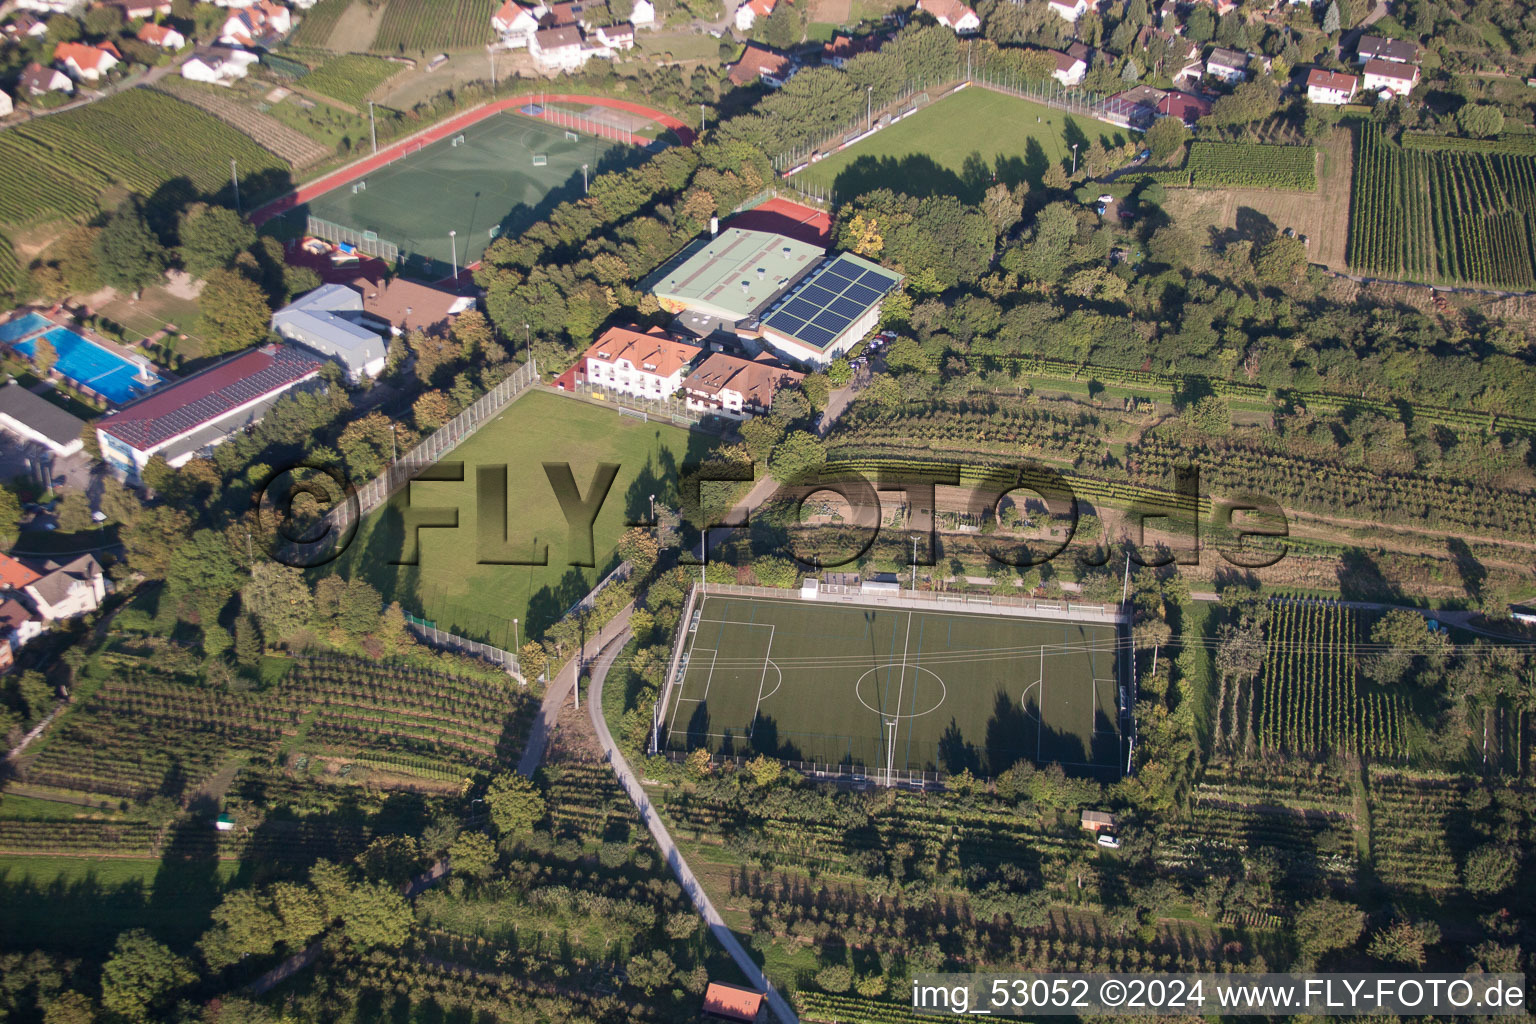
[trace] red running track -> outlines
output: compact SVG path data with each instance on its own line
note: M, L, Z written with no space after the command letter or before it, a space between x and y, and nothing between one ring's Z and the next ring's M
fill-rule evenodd
M495 101L461 114L383 149L376 154L324 176L272 201L253 211L249 219L257 226L331 190L351 182L388 164L408 150L438 141L495 114L533 102L575 102L617 109L647 117L670 130L687 146L693 143L697 134L679 119L633 102L613 98L564 94L536 93Z

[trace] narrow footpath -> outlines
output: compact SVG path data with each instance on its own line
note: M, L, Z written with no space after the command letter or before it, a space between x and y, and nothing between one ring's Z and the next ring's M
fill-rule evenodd
M593 663L588 696L588 710L598 740L621 785L637 808L677 879L716 938L731 956L753 988L766 993L769 1005L780 1024L798 1024L798 1018L786 999L774 989L716 909L677 848L660 817L653 809L645 792L615 744L601 711L604 680L615 658L629 638L626 615L625 625L602 649Z

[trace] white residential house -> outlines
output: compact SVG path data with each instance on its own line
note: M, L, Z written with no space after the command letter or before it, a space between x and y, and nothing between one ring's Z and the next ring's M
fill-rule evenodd
M218 41L228 46L251 47L277 41L287 34L291 26L291 12L285 7L267 0L258 1L229 15L222 27Z
M619 51L632 49L635 44L635 30L633 25L628 23L621 23L616 25L600 27L595 31L595 39L610 51Z
M980 20L976 11L960 0L918 0L918 8L933 16L939 23L960 35L972 35L980 29Z
M181 65L182 76L190 80L229 87L232 82L246 76L250 65L259 61L259 55L247 51L225 47L207 47L196 52Z
M1356 76L1316 69L1309 72L1306 82L1307 88L1307 97L1310 102L1331 105L1343 105L1348 103L1354 98L1360 82Z
M26 68L18 80L17 93L33 96L40 96L50 92L72 93L74 87L69 77L56 69L33 63Z
M1407 96L1419 82L1420 70L1417 65L1401 63L1378 59L1374 59L1366 62L1364 66L1362 87L1364 92L1387 93L1394 97Z
M1414 42L1369 35L1363 35L1357 43L1357 62L1363 64L1376 60L1390 61L1396 63L1417 63L1419 59L1419 48Z
M0 91L0 117L8 116L14 112L14 104L11 96L7 93Z
M659 330L647 333L615 326L602 334L584 355L582 361L582 375L587 383L628 394L653 399L672 397L679 391L685 377L702 350L698 346L678 340Z
M540 67L550 70L573 70L581 67L596 53L585 46L581 30L573 24L561 27L539 30L533 34L528 45L530 55Z
M770 15L776 6L776 0L749 0L736 10L735 19L735 25L740 32L748 32L759 18L765 18Z
M1068 22L1075 24L1089 9L1088 0L1048 0L1049 9Z
M749 360L722 352L711 354L684 380L685 404L689 410L737 419L743 419L769 412L775 395L779 389L796 385L805 375L764 359Z
M1229 49L1215 48L1206 61L1205 69L1208 76L1225 84L1233 84L1244 81L1248 78L1248 69L1251 57L1247 53Z
M637 28L654 26L655 22L655 8L651 0L635 0L629 21Z
M6 37L17 40L43 38L47 32L46 22L23 12L15 18L9 21L0 29Z
M167 50L179 50L185 45L186 40L183 34L168 26L151 23L147 23L142 26L137 34L137 38L141 41Z
M533 36L539 29L538 16L539 8L527 8L513 0L507 0L492 17L492 27L499 35L502 46L510 49L527 48Z
M76 617L98 609L105 596L105 578L100 564L90 555L86 554L62 564L50 560L42 566L46 573L23 588L39 615L47 622Z
M58 44L54 53L54 60L69 76L77 81L94 83L99 81L104 74L120 62L121 54L110 42L94 46L71 42Z
M1087 63L1079 57L1057 51L1052 51L1056 62L1055 69L1052 73L1052 77L1063 85L1069 87L1081 84L1085 78L1087 69Z
M53 14L72 14L78 12L84 5L84 0L16 0L16 9L21 10Z
M23 602L12 596L0 601L0 636L8 642L13 653L18 652L24 645L42 634L43 630L43 623L40 617L27 608Z

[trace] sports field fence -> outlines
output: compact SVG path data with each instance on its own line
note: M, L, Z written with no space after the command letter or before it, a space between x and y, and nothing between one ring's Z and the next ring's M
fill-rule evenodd
M491 645L476 641L439 629L433 621L423 619L406 612L404 616L408 628L417 639L434 648L468 654L496 664L503 668L523 685L528 683L522 673L517 655L513 652Z
M1122 128L1129 127L1140 106L1061 84L1053 79L1036 83L1015 75L1000 75L968 66L960 69L955 79L931 83L924 78L907 84L891 99L813 145L791 148L773 159L773 165L780 177L779 186L792 189L801 197L826 206L836 198L829 186L792 182L793 177L817 161L856 144L962 88L972 85L1037 103L1050 108L1111 123Z
M397 244L388 240L379 238L376 232L355 229L309 214L306 225L306 234L337 243L346 243L362 254L378 258L393 266L398 264L401 253ZM351 187L357 187L355 182Z
M702 412L689 409L684 401L670 396L654 399L649 399L604 387L587 381L576 382L573 390L561 392L567 395L583 398L610 406L622 414L631 414L645 422L653 418L662 421L668 421L678 426L689 427L699 424L705 416Z
M785 767L796 771L813 780L848 783L857 786L884 786L928 791L943 789L946 776L940 772L877 767L843 763L835 764L806 761L776 759ZM711 765L731 764L742 769L753 759L738 755L710 753ZM691 753L668 750L663 755L670 761L681 764L686 762ZM983 783L990 780L977 779Z
M384 504L391 495L422 470L435 463L538 381L536 361L531 359L500 383L357 490L355 502L343 501L332 508L325 519L338 533Z
M513 112L543 120L560 127L633 145L638 144L644 146L651 144L654 140L648 136L635 134L632 129L612 124L577 113L549 106L540 101L520 107L512 108Z

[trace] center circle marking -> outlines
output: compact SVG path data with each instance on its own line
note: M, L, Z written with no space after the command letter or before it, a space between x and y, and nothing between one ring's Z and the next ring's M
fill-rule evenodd
M947 686L939 675L931 670L921 666L909 666L905 668L928 675L938 684L940 692L937 700L928 708L910 713L895 713L884 716L900 719L911 719L924 716L939 709L947 697ZM862 690L865 680L879 672L893 670L901 671L902 667L898 662L874 667L861 674L855 685L855 694L861 704L871 711L880 714L879 708L865 699Z

